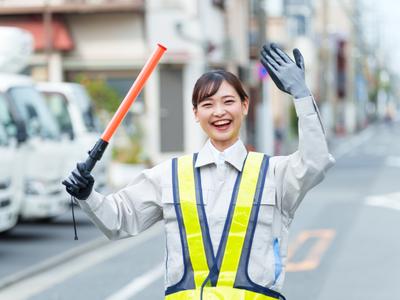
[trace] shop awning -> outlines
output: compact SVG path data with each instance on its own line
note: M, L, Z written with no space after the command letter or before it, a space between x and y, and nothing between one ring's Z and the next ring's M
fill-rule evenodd
M48 31L51 31L52 41L52 46L53 50L66 51L72 50L74 46L73 40L65 24L61 20L54 19L50 22L51 30L47 30L45 25L41 18L36 19L2 20L0 18L0 26L11 26L20 28L29 31L33 35L34 41L34 51L41 51L46 50L47 41L47 37Z

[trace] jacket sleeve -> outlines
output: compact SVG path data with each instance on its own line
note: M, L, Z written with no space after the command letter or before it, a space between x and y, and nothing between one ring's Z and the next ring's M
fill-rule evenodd
M294 100L295 107L298 118L299 138L298 150L289 156L277 157L274 172L277 188L277 199L287 227L293 218L295 212L307 192L313 187L322 181L325 175L326 171L334 165L335 161L328 149L324 130L317 107L312 96Z
M99 229L110 239L115 240L138 234L163 218L161 199L160 175L166 166L165 164L161 164L149 169L142 171L129 185L115 193L105 196L95 191L85 200L77 200L80 206Z

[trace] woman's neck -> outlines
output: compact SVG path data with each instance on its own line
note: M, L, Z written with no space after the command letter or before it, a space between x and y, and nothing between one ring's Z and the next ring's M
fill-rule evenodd
M236 143L239 139L238 137L237 139L233 141L221 142L216 142L211 139L211 142L212 144L218 151L222 152L224 151Z

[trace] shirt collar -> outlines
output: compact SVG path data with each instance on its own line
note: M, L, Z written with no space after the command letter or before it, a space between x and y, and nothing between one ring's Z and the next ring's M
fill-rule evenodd
M247 155L247 151L242 141L239 138L233 145L228 148L224 150L225 161L229 163L239 171L242 171L243 165ZM214 163L215 164L217 163L216 159L219 151L213 146L210 139L208 139L204 146L199 152L195 166L196 168L199 167Z

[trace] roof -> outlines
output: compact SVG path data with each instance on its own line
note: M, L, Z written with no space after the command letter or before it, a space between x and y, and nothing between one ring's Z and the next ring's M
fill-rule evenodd
M41 18L28 17L30 18L26 18L8 19L0 20L0 26L11 26L20 28L24 29L32 34L34 39L34 51L46 50L47 46L47 37L48 33L43 21ZM51 24L51 30L49 30L52 37L52 48L56 50L64 51L68 51L74 49L74 45L72 37L70 34L68 29L64 22L58 19L53 19L50 24Z

